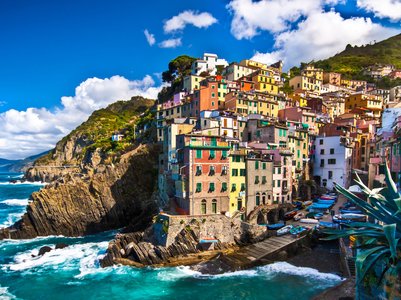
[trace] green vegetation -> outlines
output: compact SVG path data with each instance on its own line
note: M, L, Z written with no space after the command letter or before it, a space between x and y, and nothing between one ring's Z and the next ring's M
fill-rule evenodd
M197 59L186 55L181 55L170 61L168 66L168 70L164 71L162 74L163 83L164 82L172 84L168 87L164 87L160 92L158 96L159 103L162 103L170 99L174 94L174 93L179 92L182 88L183 78L191 73L191 67L192 63Z
M361 72L363 68L377 63L386 64L393 64L397 68L401 68L401 35L397 35L386 40L373 44L359 46L361 47L348 45L344 51L330 58L320 61L314 62L315 67L322 68L327 71L337 72L343 74L345 78L373 81L370 77L367 78L363 76ZM390 86L394 86L393 82Z
M106 108L95 111L87 120L58 142L55 148L48 154L38 159L34 164L46 164L59 154L64 152L67 144L73 141L76 147L74 161L65 161L64 164L80 163L88 152L92 152L99 148L105 154L109 156L116 156L129 150L135 143L137 138L136 132L147 124L151 124L154 118L154 113L151 108L154 104L154 100L145 99L141 97L134 97L128 101L119 101L112 104ZM123 134L123 141L116 142L111 139L114 133Z
M357 238L357 242L356 246L357 252L356 261L357 281L357 285L370 289L380 287L382 278L394 278L389 276L401 267L401 196L391 176L389 168L386 163L385 171L387 187L371 190L365 186L358 176L356 181L366 195L368 200L364 200L340 186L336 186L336 189L348 199L363 209L366 214L373 219L377 219L378 223L360 222L353 222L349 224L345 224L346 228L339 230L325 230L324 232L330 235L326 239L334 239L344 237L353 236ZM372 274L377 280L372 284ZM379 268L381 274L376 275ZM399 280L395 276L394 280Z

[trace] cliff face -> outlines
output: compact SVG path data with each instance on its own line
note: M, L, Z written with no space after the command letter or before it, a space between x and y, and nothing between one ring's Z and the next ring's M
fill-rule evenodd
M52 151L36 160L34 164L25 174L25 179L33 181L43 181L51 183L32 195L30 203L27 208L27 212L22 219L9 228L0 230L0 238L31 238L36 236L55 235L76 236L129 226L141 229L147 226L157 209L157 170L159 147L154 144L154 129L151 125L153 120L152 107L155 101L139 97L135 97L128 101L119 101L106 108L94 112L88 119L60 141ZM120 135L120 141L112 141L112 134Z
M156 191L158 147L153 145L142 145L120 157L120 162L113 164L99 164L95 168L87 170L87 174L72 173L61 177L55 182L48 185L38 192L32 194L32 201L27 208L27 212L21 220L9 228L0 231L0 238L31 238L37 236L54 235L77 236L133 225L141 225L146 226L157 209Z

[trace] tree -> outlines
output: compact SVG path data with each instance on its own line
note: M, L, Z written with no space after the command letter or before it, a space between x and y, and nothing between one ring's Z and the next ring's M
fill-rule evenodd
M163 72L162 74L162 78L163 82L173 83L176 79L181 79L185 76L190 74L191 70L191 67L192 63L197 59L186 55L181 55L170 61L168 65L168 70Z

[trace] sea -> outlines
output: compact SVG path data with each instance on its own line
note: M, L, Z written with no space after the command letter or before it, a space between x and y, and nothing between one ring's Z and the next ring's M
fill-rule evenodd
M111 231L89 236L73 238L60 236L39 237L25 240L8 240L0 241L0 299L75 299L203 299L259 299L263 300L276 299L310 299L324 290L339 283L342 279L335 274L321 273L314 269L294 266L286 262L279 262L247 270L217 275L204 275L192 270L188 267L160 268L136 268L124 266L101 268L98 260L104 256L109 242L118 231ZM25 212L31 194L44 186L41 182L31 183L21 182L22 174L10 173L0 173L0 228L11 225ZM40 248L46 245L51 247L60 242L68 244L66 248L53 250L39 257L37 255ZM10 180L17 181L10 184Z

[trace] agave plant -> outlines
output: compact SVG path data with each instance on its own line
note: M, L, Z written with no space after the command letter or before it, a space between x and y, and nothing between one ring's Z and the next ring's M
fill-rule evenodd
M324 231L329 236L323 239L327 240L350 236L358 237L357 240L356 270L357 274L357 286L365 279L368 272L372 271L376 263L384 262L383 270L381 279L389 269L395 267L401 258L399 252L401 249L400 237L401 239L401 195L397 190L396 186L390 175L390 171L386 162L385 168L386 188L370 189L362 182L358 175L355 181L361 188L364 193L367 197L367 201L360 198L343 187L336 185L336 190L362 209L368 216L377 221L376 223L362 222L354 222L349 224L345 224L345 228L338 230L328 229Z

